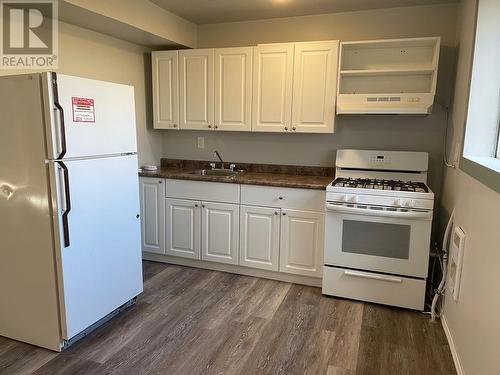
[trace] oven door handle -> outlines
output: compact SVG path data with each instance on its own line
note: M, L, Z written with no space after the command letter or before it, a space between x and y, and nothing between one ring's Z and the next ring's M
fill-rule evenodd
M396 283L402 283L403 280L401 278L386 276L373 274L369 273L365 273L352 271L344 271L344 275L354 277L364 278L369 279L378 280Z
M326 204L326 209L330 211L342 213L364 215L383 217L397 218L408 219L421 219L432 220L432 211L399 211L377 210L372 209L368 208L364 208L350 207L342 205Z

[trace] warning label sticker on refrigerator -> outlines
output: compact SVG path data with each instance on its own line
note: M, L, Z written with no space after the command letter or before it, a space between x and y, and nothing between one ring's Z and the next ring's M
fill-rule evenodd
M95 123L95 114L94 99L76 97L72 97L72 106L73 120L74 122L91 123Z

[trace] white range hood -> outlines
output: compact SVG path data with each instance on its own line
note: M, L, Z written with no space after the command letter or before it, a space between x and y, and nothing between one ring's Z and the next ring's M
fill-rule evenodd
M436 88L440 39L436 37L419 38L342 42L340 48L340 67L338 77L338 84L336 114L431 114Z

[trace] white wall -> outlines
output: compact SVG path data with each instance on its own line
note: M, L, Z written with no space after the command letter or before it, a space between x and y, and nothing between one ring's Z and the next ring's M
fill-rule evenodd
M150 84L151 80L150 64L148 55L149 49L75 26L60 22L59 27L59 67L58 72L66 74L126 84L133 85L135 90L135 104L139 160L140 164L151 163L156 163L161 156L162 148L161 140L162 132L150 129L152 125L151 92ZM0 75L25 73L26 71L0 70Z
M446 297L444 318L449 328L463 373L469 375L500 375L500 236L500 195L460 170L446 169L444 178L442 206L450 213L455 207L456 213L455 224L461 227L467 235L460 293L458 302L454 302L448 292ZM453 107L453 124L448 143L462 142L465 120L468 85L474 32L475 0L462 0L459 9L460 13L459 58ZM483 2L493 4L496 0L481 0Z

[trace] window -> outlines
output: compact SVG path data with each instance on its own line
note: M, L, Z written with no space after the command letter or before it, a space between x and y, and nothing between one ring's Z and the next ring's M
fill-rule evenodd
M500 160L500 124L499 122L498 131L497 148L496 156L498 160L499 158Z
M500 141L499 137L500 115L500 71L499 67L500 55L500 28L497 23L500 18L500 0L478 0L475 41L472 66L469 96L464 140L463 153L460 163L460 169L492 188L500 192Z

